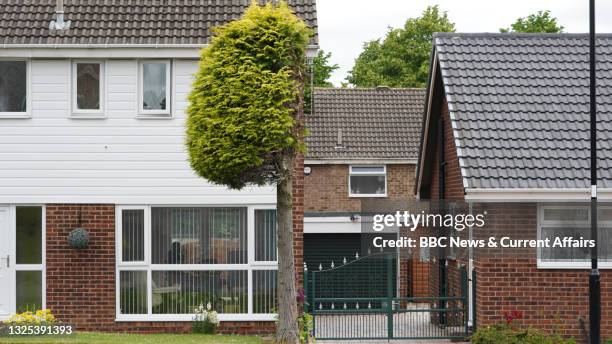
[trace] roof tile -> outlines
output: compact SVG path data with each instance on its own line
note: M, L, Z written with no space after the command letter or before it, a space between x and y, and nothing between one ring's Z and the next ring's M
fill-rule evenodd
M50 21L55 18L55 0L26 1L22 0L0 0L1 13L0 18L0 44L204 44L209 43L211 28L240 17L252 0L135 0L131 1L117 0L65 0L65 18L72 21L69 30L49 30ZM315 0L288 0L287 2L297 15L304 19L308 25L316 30L317 26ZM316 44L316 35L312 42Z
M469 188L587 188L589 184L589 89L588 36L581 34L476 34L444 33L435 35L435 48L441 62L442 76L453 117L458 142L462 149L458 152ZM608 188L612 187L612 59L612 35L598 35L598 158L600 186Z
M306 140L308 147L307 159L416 159L418 150L424 105L425 91L422 89L366 88L316 88L313 95L314 103L314 113L306 116L306 124L310 133ZM338 148L338 130L342 131L342 148Z

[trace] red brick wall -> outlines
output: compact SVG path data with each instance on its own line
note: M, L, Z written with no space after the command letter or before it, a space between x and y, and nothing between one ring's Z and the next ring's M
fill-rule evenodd
M299 154L296 160L295 165L293 185L293 237L294 257L296 268L296 288L299 289L303 288L303 255L304 241L303 236L304 220L303 222L305 203L304 197L305 193L304 168L304 158L302 154Z
M444 151L446 166L445 164L444 198L448 200L464 200L464 191L460 167L455 144L455 139L450 120L447 102L445 101L441 104L440 113L443 118L444 134ZM440 176L439 165L439 152L436 139L435 144L435 154L433 162L431 188L431 199L439 199L439 180ZM437 117L431 121L438 121Z
M115 205L101 205L47 204L46 209L46 272L47 306L59 319L75 324L79 330L101 330L113 327L115 316ZM88 248L79 250L69 247L66 241L67 234L78 226L88 230L90 234L90 244Z
M337 164L331 164L327 165L308 165L313 169L309 176L304 177L304 206L306 212L336 212L361 211L361 201L365 198L353 198L349 197L348 181L349 171L349 165ZM416 166L407 164L400 164L396 165L386 165L387 169L387 177L388 199L396 199L413 200L414 170Z
M496 251L476 250L474 266L477 272L477 318L478 326L503 322L503 311L518 310L523 312L525 318L518 323L537 327L550 332L556 331L584 342L585 334L581 329L579 318L584 320L588 330L588 280L589 270L541 269L537 268L536 249L519 249L505 250L495 249ZM509 236L513 239L537 239L537 203L498 203L483 205L487 212L487 227L475 232L475 239L487 238L492 235L498 237ZM602 270L601 284L602 290L602 338L612 338L612 273L608 270Z

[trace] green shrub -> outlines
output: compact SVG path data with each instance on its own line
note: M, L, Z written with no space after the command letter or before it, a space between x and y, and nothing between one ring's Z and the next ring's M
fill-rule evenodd
M305 344L310 343L314 341L313 332L314 328L313 323L313 316L304 312L298 317L299 335L300 342Z
M520 329L515 328L505 324L501 325L488 326L477 331L471 338L472 344L576 344L575 340L571 339L565 339L557 334L547 334L537 329L532 328Z

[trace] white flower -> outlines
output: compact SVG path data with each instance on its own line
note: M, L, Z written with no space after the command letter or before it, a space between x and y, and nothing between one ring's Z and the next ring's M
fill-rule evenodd
M209 312L212 308L211 304L209 301L207 304L207 310L209 310Z

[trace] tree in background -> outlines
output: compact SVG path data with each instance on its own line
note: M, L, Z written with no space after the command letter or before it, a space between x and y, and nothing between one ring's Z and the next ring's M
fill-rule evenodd
M191 166L197 174L214 183L237 189L250 185L276 184L277 190L278 304L277 343L298 343L298 319L294 256L293 251L292 206L292 186L295 155L303 148L303 101L304 79L306 74L305 53L312 32L305 23L293 14L285 2L276 5L268 4L262 7L253 3L246 11L243 17L217 29L210 45L202 51L199 67L189 98L186 142Z
M312 59L311 72L309 76L305 91L304 99L305 113L310 113L312 105L312 87L333 87L333 84L329 80L333 72L339 68L338 64L333 64L329 61L331 57L331 53L328 53L323 50L319 50L316 56Z
M425 9L420 17L407 19L404 28L390 29L383 41L375 40L365 43L362 53L357 57L354 66L346 80L351 84L359 87L374 87L382 85L393 87L424 87L427 83L432 46L433 32L455 32L455 25L449 19L446 12L440 10L438 6L430 6Z
M326 52L323 50L319 50L317 55L313 59L312 63L313 77L313 83L315 87L333 87L333 84L329 80L331 77L333 72L339 68L338 64L330 64L331 53Z
M524 18L523 17L519 18L508 28L501 28L499 32L506 33L512 32L523 33L559 33L563 32L564 27L559 25L556 18L551 16L550 11L546 10L547 11L539 11Z

